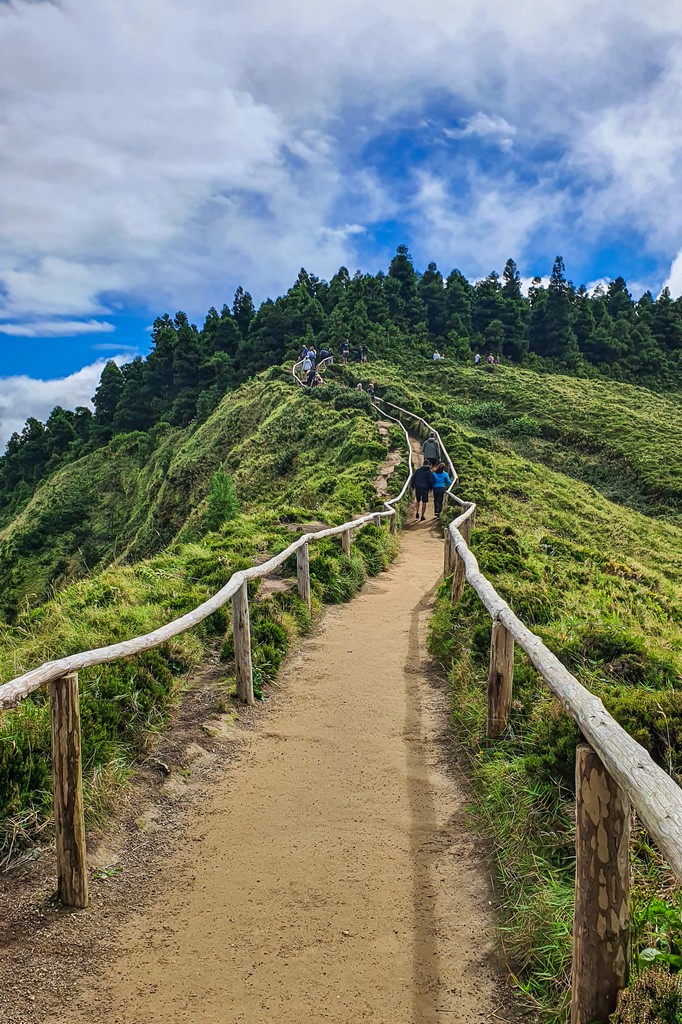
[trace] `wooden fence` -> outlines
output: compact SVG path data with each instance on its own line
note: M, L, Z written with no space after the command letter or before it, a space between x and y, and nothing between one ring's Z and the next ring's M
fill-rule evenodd
M487 736L494 740L503 734L507 726L512 701L514 648L517 643L579 728L585 741L576 749L576 855L571 1016L572 1024L606 1021L616 1007L617 994L628 982L630 955L629 843L631 808L635 811L682 884L682 789L607 712L601 700L584 687L543 643L520 620L481 572L469 544L477 506L452 496L464 509L445 531L444 576L452 576L451 601L459 602L467 582L474 590L492 619L488 684ZM428 431L431 427L424 419L386 401L400 416L407 416Z
M577 722L585 740L576 750L576 879L573 941L572 1024L586 1024L607 1019L614 1009L618 992L627 984L630 957L629 853L630 808L634 809L682 883L682 789L608 713L599 698L583 687L539 638L526 628L481 572L469 545L477 505L460 500L449 488L448 495L463 510L445 531L444 574L452 578L451 601L458 602L468 582L492 617L487 732L492 740L505 733L511 704L515 643L522 649L570 716ZM189 613L142 637L49 662L0 687L0 709L12 707L38 688L49 685L51 706L54 808L59 896L67 906L86 907L88 894L81 770L78 671L142 653L188 630L231 601L238 697L247 704L254 703L247 582L271 574L293 555L297 557L298 595L310 605L309 545L321 539L340 535L343 552L350 553L351 532L388 517L392 533L396 528L396 506L406 494L412 470L410 441L400 417L408 417L424 431L434 430L424 418L380 398L377 404L398 414L383 414L401 424L407 441L410 473L398 496L384 503L385 509L300 538L265 563L234 574L218 593ZM458 477L439 434L435 432L454 480Z
M82 909L89 902L83 801L78 671L144 653L191 629L231 601L234 639L234 655L238 699L249 705L254 705L254 698L248 588L248 581L268 576L295 554L297 562L297 586L299 597L311 606L309 545L325 538L340 537L343 554L351 554L351 533L370 524L378 526L387 517L391 534L397 530L397 507L407 492L412 471L412 456L409 435L400 421L389 415L404 432L408 457L408 476L398 495L385 501L383 510L364 515L340 525L304 535L264 563L235 573L221 590L190 612L148 634L108 646L50 661L0 686L0 710L10 708L41 687L49 687L51 715L53 802L59 899L66 905Z

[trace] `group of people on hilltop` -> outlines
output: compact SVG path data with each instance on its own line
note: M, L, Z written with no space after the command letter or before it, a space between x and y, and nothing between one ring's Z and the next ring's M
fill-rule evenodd
M429 497L432 492L434 503L434 517L441 515L445 492L452 484L452 480L443 463L441 446L435 431L431 431L428 438L424 442L422 449L424 460L423 465L415 470L410 481L411 489L415 492L416 502L416 520L424 520Z
M489 365L493 365L500 364L500 355L495 356L491 353L489 353L485 361ZM478 367L481 361L481 357L480 353L476 352L474 356L474 366Z
M320 349L319 356L314 346L308 346L304 344L301 351L300 359L301 369L304 379L304 383L309 386L314 386L323 383L322 379L317 369L318 364L327 359L329 365L333 364L333 354L331 350L324 348ZM357 349L354 361L365 364L368 360L368 353L367 346L363 343ZM348 340L342 344L342 363L347 364L350 360L351 352Z

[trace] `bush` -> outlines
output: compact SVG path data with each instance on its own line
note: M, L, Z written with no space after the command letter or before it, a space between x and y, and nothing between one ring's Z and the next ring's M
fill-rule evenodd
M236 495L233 481L230 475L220 467L213 476L207 500L208 506L205 518L205 526L208 531L214 531L219 529L227 522L235 518L239 510L239 502Z
M654 967L643 972L620 997L617 1012L610 1017L611 1024L682 1024L682 980L679 975L672 975L660 968Z

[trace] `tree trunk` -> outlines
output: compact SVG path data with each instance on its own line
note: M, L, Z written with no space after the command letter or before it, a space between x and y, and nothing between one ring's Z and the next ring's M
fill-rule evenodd
M589 744L580 744L576 751L576 859L571 1024L591 1024L595 1021L606 1021L615 1010L618 993L627 985L630 959L629 854L630 820L630 803Z
M67 906L82 908L88 905L88 884L83 799L78 675L75 671L50 683L53 800L59 900Z

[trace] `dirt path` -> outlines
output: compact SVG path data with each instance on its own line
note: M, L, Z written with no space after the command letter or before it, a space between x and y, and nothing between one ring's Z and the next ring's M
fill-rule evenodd
M283 671L287 695L243 741L243 754L188 822L184 843L193 856L174 855L161 867L156 899L121 930L120 957L88 991L86 982L67 1011L49 1019L56 1024L168 1024L185 1021L207 1024L304 1024L308 1022L411 1024L491 1022L517 1019L499 1008L504 999L491 950L493 923L489 885L480 850L466 830L463 794L447 764L442 732L446 721L445 696L427 679L426 627L442 563L442 540L431 522L407 527L398 561L349 604L326 611L319 629Z

